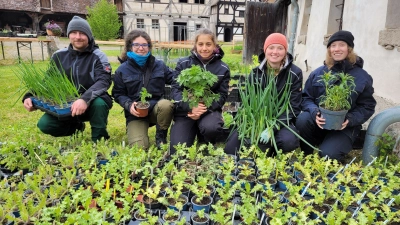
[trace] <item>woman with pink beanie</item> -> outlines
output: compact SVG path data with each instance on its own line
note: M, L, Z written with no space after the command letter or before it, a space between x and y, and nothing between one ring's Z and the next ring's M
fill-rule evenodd
M293 64L293 56L287 52L288 48L287 39L283 34L277 33L271 33L266 39L264 45L264 52L259 55L259 59L260 65L252 70L247 82L259 83L261 88L266 88L270 79L275 79L278 93L283 90L288 81L290 84L290 111L281 115L276 115L279 120L284 121L288 121L288 125L292 130L297 131L294 125L296 117L301 111L301 104L302 84L303 78L301 69ZM299 139L289 129L282 127L278 130L274 130L273 134L276 142L277 148L285 152L293 151L295 149L299 147ZM243 143L239 139L237 130L235 130L228 139L224 151L228 154L235 154L242 145L250 145L256 143ZM266 143L258 142L258 147L262 150L272 149L274 145L270 141ZM268 154L274 154L275 151L270 150Z

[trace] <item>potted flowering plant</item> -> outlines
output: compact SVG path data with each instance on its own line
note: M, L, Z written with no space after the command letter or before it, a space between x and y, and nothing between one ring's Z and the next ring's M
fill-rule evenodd
M45 25L46 31L49 36L61 36L62 30L60 26L52 20L48 21L50 22L45 23Z

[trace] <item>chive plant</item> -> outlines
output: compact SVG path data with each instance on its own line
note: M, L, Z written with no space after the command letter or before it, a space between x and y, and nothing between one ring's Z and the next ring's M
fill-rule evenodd
M260 140L260 134L267 129L270 134L270 139L276 150L277 148L273 133L274 128L279 130L279 125L283 123L288 125L290 121L279 121L278 118L285 113L287 114L291 111L290 100L290 94L291 78L290 73L284 88L280 91L277 90L276 79L273 75L263 75L262 78L265 82L265 86L260 82L254 80L254 74L251 74L246 81L243 87L239 91L242 101L241 108L237 113L235 119L238 128L239 138L243 144L245 139L249 139L251 144L257 144Z

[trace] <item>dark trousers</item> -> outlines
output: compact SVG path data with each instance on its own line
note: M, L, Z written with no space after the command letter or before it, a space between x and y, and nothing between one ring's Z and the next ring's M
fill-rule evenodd
M107 121L109 112L109 108L105 101L99 97L92 101L85 113L79 116L72 117L67 120L59 120L58 118L46 113L39 119L37 126L43 133L51 135L55 137L65 136L69 136L74 134L81 125L81 122L85 121L89 121L91 126L92 134L92 141L96 142L102 138L108 139L109 137L108 133L106 129L107 125Z
M362 126L356 127L347 127L343 130L325 130L318 127L314 119L309 112L303 112L297 117L296 126L299 131L302 138L306 141L313 146L319 146L321 157L327 156L332 159L336 159L339 161L343 162L345 155L349 153L352 149L352 145L360 130ZM303 152L307 155L313 153L314 149L310 146L302 141L301 140L300 146Z
M299 147L299 140L288 128L282 127L279 131L275 131L274 134L277 148L282 150L282 152L289 152L294 150ZM239 139L237 130L234 130L230 135L227 140L227 142L224 149L225 153L229 154L236 155L241 145L241 141ZM274 148L273 144L270 142L265 144L262 143L258 143L258 147L264 152L268 149L270 149L268 155L273 155L277 151L272 151ZM297 131L296 127L293 125L288 126L294 131Z
M198 120L192 120L191 118L183 116L176 116L174 117L170 133L170 155L174 154L176 151L174 146L180 143L186 143L186 146L192 146L194 142L196 135L201 135L204 139L205 142L215 143L216 139L222 132L223 121L222 116L220 112L212 112L204 115Z

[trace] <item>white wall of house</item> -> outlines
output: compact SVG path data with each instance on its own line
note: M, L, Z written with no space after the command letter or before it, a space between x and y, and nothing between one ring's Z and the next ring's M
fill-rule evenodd
M400 103L400 52L395 48L392 50L387 50L382 46L378 44L379 40L379 31L385 30L385 26L389 0L370 1L364 0L345 1L343 13L343 24L342 29L347 30L352 32L355 38L355 52L364 59L364 69L374 78L374 86L376 95L386 98L396 103ZM306 80L311 71L322 65L325 58L326 50L326 45L323 44L325 35L329 34L337 28L332 19L337 17L335 9L331 6L342 0L336 0L312 1L312 5L308 22L308 26L303 26L307 24L307 3L312 0L299 0L300 11L294 50L295 64L302 69ZM306 68L305 60L307 60L308 68Z

